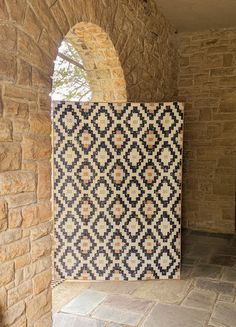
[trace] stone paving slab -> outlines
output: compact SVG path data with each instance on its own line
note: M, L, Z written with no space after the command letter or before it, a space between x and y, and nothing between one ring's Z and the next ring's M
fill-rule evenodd
M204 327L209 318L210 314L206 312L196 309L185 308L180 306L175 305L161 304L154 305L155 306L150 314L141 326L144 327Z
M221 281L219 280L212 280L204 278L198 278L195 283L195 286L196 288L205 290L214 291L214 292L229 295L234 295L236 290L235 291L235 286L233 283Z
M135 281L131 282L123 281L99 281L100 282L91 283L90 289L98 291L103 291L108 293L119 294L130 294L136 290L137 288L141 286L142 282L140 281Z
M189 289L192 282L191 280L166 280L164 281L158 280L156 281L150 281L142 284L132 295L132 296L146 299L150 300L154 300L163 303L179 303L183 300L187 293Z
M183 306L201 309L202 310L211 312L212 309L214 305L216 298L216 293L214 292L206 291L192 290L183 302Z
M220 278L222 271L222 267L219 267L207 264L201 264L199 265L198 265L193 268L192 277L205 277L215 279Z
M236 325L236 303L230 303L218 302L215 307L211 318L209 323L214 326L217 327L235 327Z
M236 283L236 269L232 268L225 268L222 275L222 280L225 281Z
M99 307L92 313L92 317L102 320L109 321L120 324L126 324L130 326L136 326L141 320L144 316L147 310L151 307L152 303L151 301L147 301L130 297L119 295L113 295L107 297Z
M66 305L61 309L61 312L75 314L84 315L88 314L93 310L106 298L107 294L103 292L100 292L87 289L80 295L74 299Z
M236 263L236 257L223 255L215 255L213 256L212 256L210 260L210 264L214 264L218 265L225 266L233 267Z
M70 314L60 313L56 313L53 317L53 327L105 327L105 323L101 321L99 321L86 317L78 316Z

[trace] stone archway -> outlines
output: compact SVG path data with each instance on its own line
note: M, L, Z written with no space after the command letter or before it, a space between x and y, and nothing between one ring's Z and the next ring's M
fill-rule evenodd
M92 23L80 22L70 29L65 38L78 52L83 62L83 67L85 68L86 76L92 93L91 102L114 102L127 102L126 83L118 55L108 34L101 28L97 25ZM67 141L68 136L58 118L53 101L52 105L53 115L53 123L54 129L52 133L53 137L53 144L55 151L53 151L53 183L54 187L53 191L54 241L54 268L53 279L61 278L57 270L61 256L58 255L61 249L62 243L66 243L66 239L60 240L64 237L62 229L69 231L71 227L67 219L69 209L64 201L64 197L61 197L62 194L66 195L75 190L69 190L69 186L62 187L61 182L61 178L65 181L71 177L70 169L65 165L65 161L69 162L78 161L78 156L76 159L76 152L70 146L71 142L76 148L76 141L71 141L71 135ZM69 114L69 120L73 121L73 116L65 109L60 116ZM78 215L71 209L71 214L76 220ZM63 216L65 225L62 226L62 218ZM69 145L70 152L66 150ZM61 160L61 154L63 154L63 160ZM63 179L61 174L63 170ZM76 204L79 206L80 201ZM84 155L83 151L80 155Z
M66 36L66 38L74 47L79 53L82 58L88 80L92 93L92 101L97 102L114 101L123 102L127 100L126 88L126 84L123 71L117 53L109 36L104 30L97 25L90 23L81 22L75 25Z

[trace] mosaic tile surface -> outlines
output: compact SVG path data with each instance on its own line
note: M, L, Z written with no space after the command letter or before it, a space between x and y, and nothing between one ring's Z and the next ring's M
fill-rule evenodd
M154 104L134 103L117 104L113 103L88 103L56 102L54 106L54 174L55 238L56 242L55 255L55 270L60 278L74 279L119 280L134 280L179 278L180 260L181 181L182 177L182 152L183 108L181 103L158 103Z

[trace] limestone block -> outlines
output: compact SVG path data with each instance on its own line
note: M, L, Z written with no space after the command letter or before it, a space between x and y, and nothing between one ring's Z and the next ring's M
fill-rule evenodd
M49 287L51 282L52 276L52 270L50 269L45 271L44 271L37 275L33 278L33 288L34 294L38 294L40 293Z
M1 143L3 141L11 141L12 139L12 125L11 121L8 120L0 119L0 139Z
M51 310L51 290L49 289L47 290L46 290L36 296L34 296L31 300L27 302L26 307L26 315L29 321L33 322L31 321L37 320Z
M13 118L16 117L22 118L26 118L28 115L29 110L28 105L27 103L20 103L11 99L7 98L5 98L4 101L4 112L5 116Z
M3 261L12 260L17 257L20 256L25 255L23 254L29 253L30 249L30 244L29 239L25 239L23 240L17 241L1 247L0 255L0 259Z
M39 38L42 30L42 26L40 22L35 14L30 7L28 7L25 15L24 26L25 31L30 31L30 35L34 38L34 40L38 41Z
M38 165L38 174L37 193L37 197L39 200L50 199L51 197L51 182L52 184L51 177L51 166L49 162L40 162Z
M8 13L5 0L1 0L0 3L0 19L4 19L2 20L6 19L7 21L8 17Z
M26 266L30 264L31 260L31 257L29 252L28 254L21 256L15 259L15 267L16 271L20 269L25 267Z
M1 24L0 27L0 43L5 45L4 46L2 50L2 51L6 52L11 51L15 51L16 49L16 41L17 39L16 34L16 30L14 26L7 24Z
M10 307L15 304L26 298L31 295L32 295L33 291L32 285L32 281L30 280L24 282L18 286L8 291L8 303L9 307Z
M37 97L37 92L34 90L27 88L25 88L8 84L10 85L6 85L5 90L5 96L11 98L20 99L30 101L36 101Z
M7 304L7 292L5 287L1 287L0 290L0 305L1 311L6 310Z
M47 235L49 236L46 236L37 240L31 242L31 249L33 263L35 261L40 257L50 254L51 250L52 243L51 236Z
M39 218L38 220L37 209L37 205L35 204L29 206L23 207L22 212L22 226L25 228L33 226L38 224Z
M54 41L58 44L60 43L62 39L62 35L45 1L37 0L31 0L31 4L35 13L36 11L38 15L38 17L42 23L43 24L45 25L48 31L51 35Z
M40 134L47 136L50 135L51 131L51 120L49 115L43 114L31 114L30 117L29 121L30 125L30 133L39 135Z
M7 217L8 211L7 202L3 200L0 200L0 231L2 231L6 230L7 226Z
M10 15L13 20L20 24L23 22L25 11L24 13L26 2L26 0L6 0L8 7L10 10Z
M63 35L65 35L68 33L69 29L69 24L67 20L67 18L62 8L62 7L59 2L55 2L50 9L60 30Z
M23 141L22 148L23 159L25 160L29 160L46 159L51 157L51 142L49 137L29 136L25 137L24 137Z
M5 231L1 233L0 234L0 245L5 245L16 241L20 239L21 239L22 235L22 230L19 228L15 229L10 229Z
M19 144L15 143L13 143L1 142L0 147L0 172L20 169L21 163L21 148Z
M42 202L38 204L38 212L39 222L42 222L40 223L50 220L52 217L52 211L51 204L48 200L48 202Z
M31 64L43 70L46 70L50 73L48 74L52 73L52 69L53 63L44 53L33 39L25 33L18 31L18 47L20 55L25 58L25 60Z
M25 311L25 305L24 301L21 301L8 309L4 314L4 322L6 326L15 326L15 322L22 316Z
M20 85L29 86L32 84L32 69L31 65L26 62L26 61L19 59L21 60L18 60L17 80Z
M14 55L1 53L0 56L0 66L1 80L10 81L12 82L15 81L16 77L16 58Z
M9 195L6 198L8 203L8 207L10 208L14 208L22 206L31 204L36 202L36 193L34 192L26 192L17 194Z
M33 228L31 230L31 239L33 240L37 240L35 239L41 238L48 235L52 232L53 226L53 222L51 221L41 224L39 224Z
M10 172L5 172L0 175L0 184L1 186L0 191L0 195L15 194L21 192L31 192L35 191L35 174L31 172L19 171L14 171Z
M0 287L1 287L8 284L12 281L14 280L14 275L15 271L14 268L14 262L9 262L5 263L1 263L0 268Z

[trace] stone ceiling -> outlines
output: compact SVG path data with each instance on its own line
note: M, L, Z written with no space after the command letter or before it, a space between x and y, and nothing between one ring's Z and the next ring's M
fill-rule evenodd
M167 19L176 27L177 31L182 32L203 31L201 30L214 29L236 27L236 0L156 0L160 9Z

